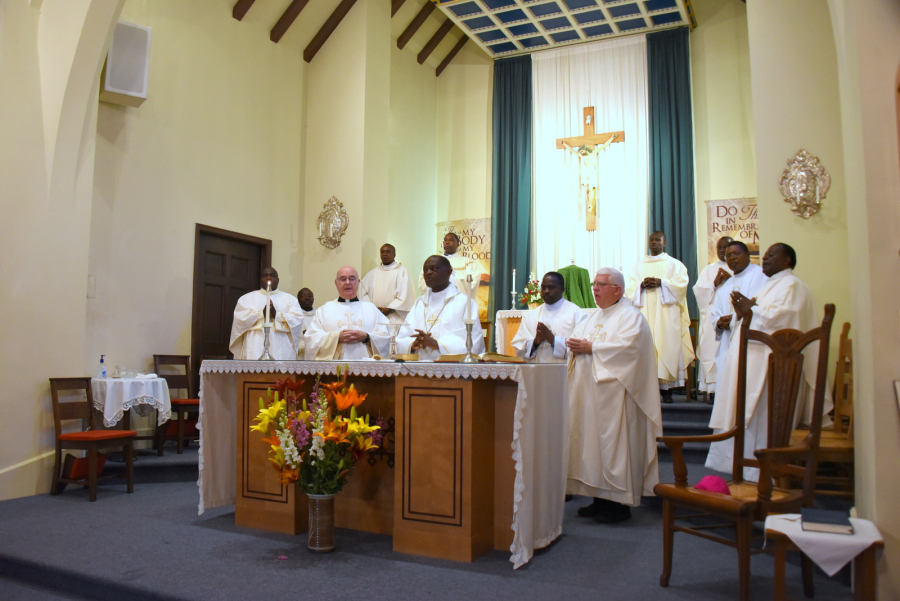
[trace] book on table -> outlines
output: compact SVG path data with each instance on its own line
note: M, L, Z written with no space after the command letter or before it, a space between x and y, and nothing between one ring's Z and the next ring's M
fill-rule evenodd
M521 357L512 356L489 352L482 355L476 355L481 363L524 363L524 361ZM466 355L464 354L455 354L451 355L441 355L435 362L449 362L456 363L461 361Z
M822 532L840 534L853 534L853 527L846 513L841 511L812 508L801 508L801 528L806 531Z

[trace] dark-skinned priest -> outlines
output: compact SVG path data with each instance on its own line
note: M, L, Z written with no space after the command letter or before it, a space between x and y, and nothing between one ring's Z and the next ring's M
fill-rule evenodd
M715 323L710 316L717 290L732 274L725 259L725 254L728 246L734 239L726 235L718 239L716 246L717 261L710 264L701 271L695 284L692 289L697 303L700 315L700 320L696 353L700 369L698 380L699 390L707 392L711 395L715 393L717 371L715 362L716 354L719 344L717 339Z
M798 261L794 249L785 243L776 243L768 248L762 260L762 270L768 278L759 289L755 298L746 296L743 291L732 290L730 297L736 319L731 329L736 333L722 364L710 425L716 433L731 429L737 421L736 404L740 330L740 321L752 313L750 328L770 334L787 328L806 332L821 325L811 290L792 272ZM752 342L748 345L747 364L747 382L745 415L741 417L746 428L744 453L746 458L754 458L755 449L767 448L767 400L766 375L768 368L769 347ZM818 341L805 348L803 372L794 419L794 427L799 422L810 423L817 368ZM730 439L711 444L706 467L727 473L732 471L734 441ZM759 473L756 468L744 468L744 479L757 482ZM827 386L824 411L826 415L834 406Z
M427 286L426 292L416 300L397 339L397 353L417 353L422 360L433 360L444 354L460 354L466 352L466 328L464 320L467 314L475 322L472 353L483 354L485 349L476 303L450 283L454 271L449 260L443 256L435 255L428 258L423 265L423 278Z
M379 353L380 345L376 345L376 339L381 340L374 332L377 323L385 318L373 303L358 300L357 294L360 282L357 270L349 265L339 269L336 275L335 283L339 298L326 303L319 308L304 336L306 360L357 360L366 359Z
M577 327L566 343L570 353L568 367L569 421L567 493L593 497L593 503L577 510L580 516L593 518L600 523L617 523L631 518L630 507L640 506L642 495L653 495L652 489L658 481L657 438L663 434L657 381L656 360L652 335L646 319L624 295L625 282L622 273L613 268L604 268L597 271L593 284L593 293L598 309Z
M452 286L464 291L465 286L462 282L466 281L467 275L471 274L476 285L482 280L483 271L478 262L458 253L458 249L461 244L461 238L455 232L449 232L442 238L442 248L445 256L450 263L453 270L453 277L450 282ZM426 294L428 287L424 277L424 271L419 275L418 286L421 294Z
M305 355L305 343L303 336L311 323L315 315L315 310L313 306L314 302L314 293L308 288L302 288L298 293L297 297L303 316L303 322L301 328L301 335L297 350L297 358L304 361Z
M565 363L567 358L566 340L580 323L588 318L587 312L573 303L563 298L565 283L563 276L557 272L548 272L542 279L540 291L543 304L523 315L519 328L511 343L516 350L516 354L531 363Z
M272 324L269 353L275 360L294 360L302 335L303 314L295 296L277 289L279 280L277 271L271 267L265 267L262 272L260 280L261 289L250 292L240 297L236 304L229 348L235 360L257 360L263 355L265 335L262 324L267 321ZM265 312L267 305L269 312Z
M373 269L362 279L360 287L360 298L375 304L389 323L398 324L404 323L407 314L415 300L415 294L412 281L406 268L399 262L395 260L396 254L395 246L386 243L380 247L380 255L381 263Z

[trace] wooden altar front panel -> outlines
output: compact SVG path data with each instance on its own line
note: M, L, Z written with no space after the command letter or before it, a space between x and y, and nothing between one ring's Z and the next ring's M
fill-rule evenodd
M516 350L511 343L516 335L521 324L521 317L507 317L505 327L506 337L504 349L499 352L511 356L516 356L517 354Z

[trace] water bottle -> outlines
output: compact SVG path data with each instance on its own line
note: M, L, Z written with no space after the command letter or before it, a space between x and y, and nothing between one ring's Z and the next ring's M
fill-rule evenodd
M103 379L107 378L107 371L106 366L104 360L105 355L101 355L101 357L97 372L97 378Z

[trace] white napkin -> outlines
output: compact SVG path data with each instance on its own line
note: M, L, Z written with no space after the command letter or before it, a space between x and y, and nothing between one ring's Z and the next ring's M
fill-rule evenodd
M150 373L148 374L141 374L135 375L136 379L156 379L157 375L154 373Z
M830 576L838 572L841 568L874 543L883 540L877 528L871 521L849 517L855 533L848 535L808 531L802 530L800 514L767 515L764 528L781 532L789 537L796 546Z

